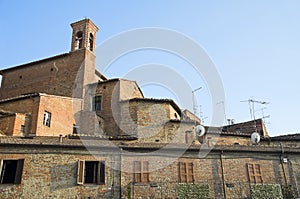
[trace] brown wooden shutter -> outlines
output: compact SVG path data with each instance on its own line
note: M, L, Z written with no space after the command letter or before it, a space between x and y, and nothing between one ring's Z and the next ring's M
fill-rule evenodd
M137 183L141 182L141 162L138 161L134 161L134 182L138 182Z
M98 166L97 179L98 177L97 182L99 184L105 184L105 162L103 161L99 161Z
M191 163L187 163L187 176L188 174L187 179L188 179L187 182L194 182L194 177L193 166L193 162L189 162Z
M255 170L256 182L259 183L263 183L261 169L259 164L255 164Z
M0 184L2 184L3 180L3 161L1 158L0 163Z
M24 163L24 159L19 159L21 160L18 160L16 171L15 180L15 184L19 184L21 183L23 168Z
M187 176L188 178L187 173L186 163L184 162L180 162L180 176L181 182L187 182Z
M149 162L147 161L143 161L142 164L141 170L142 168L141 175L141 182L149 182Z
M260 166L261 165L257 164L248 163L247 166L248 170L248 174L250 183L263 183L262 175Z
M85 166L85 162L84 160L80 160L79 162L78 160L78 167L77 180L77 184L84 184L84 174Z
M247 165L248 171L249 181L250 183L254 183L255 181L254 171L254 167L253 164L249 163Z
M178 162L178 182L181 182L181 162Z

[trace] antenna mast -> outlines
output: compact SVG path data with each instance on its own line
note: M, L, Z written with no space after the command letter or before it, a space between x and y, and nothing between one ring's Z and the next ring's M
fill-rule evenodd
M223 108L223 112L225 121L226 123L227 119L226 114L225 105L224 101L221 101L216 104L217 105L222 104Z
M197 112L196 114L197 108L196 100L195 93L195 92L203 88L201 87L198 88L192 91L192 95L193 105L194 121L195 127L196 125L196 116Z
M240 101L241 102L248 102L250 113L251 119L253 119L255 130L257 131L256 121L254 120L256 120L255 115L255 103L262 104L260 105L265 105L269 104L269 102L254 100L253 98L249 98L251 99Z

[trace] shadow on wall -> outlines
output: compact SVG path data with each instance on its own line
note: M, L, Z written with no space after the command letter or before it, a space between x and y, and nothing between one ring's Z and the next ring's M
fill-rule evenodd
M50 169L51 182L50 183L50 191L52 192L57 190L64 189L76 186L77 182L76 183L77 177L77 162L73 162L75 163L71 163L64 165L60 165L52 166Z

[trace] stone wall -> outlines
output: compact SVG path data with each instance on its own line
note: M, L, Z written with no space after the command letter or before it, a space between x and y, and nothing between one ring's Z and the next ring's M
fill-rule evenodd
M12 154L0 154L0 159L24 159L23 171L21 184L0 184L0 198L40 198L38 199L47 198L89 198L93 199L100 198L112 198L112 191L113 179L111 175L112 172L110 166L111 162L111 157L107 155L103 155L95 157L91 155L85 154L80 155L80 152L73 151L73 154L57 154L58 151L53 150L52 152L40 153ZM105 184L101 185L91 184L77 185L77 176L78 162L79 160L94 161L105 161L106 166L105 169Z
M170 156L159 156L146 155L138 157L127 157L122 159L122 165L125 165L123 169L128 172L122 172L122 185L123 189L122 193L124 197L128 197L129 192L132 198L176 198L178 195L177 185L180 184L178 173L178 161L186 161L193 162L194 166L194 184L208 184L210 191L210 198L223 198L225 193L228 198L247 198L251 197L250 186L247 167L247 163L256 163L260 165L264 185L265 184L274 184L285 185L284 182L278 181L275 177L283 178L283 172L280 167L280 160L273 156L263 156L256 154L249 155L244 154L247 158L239 157L243 154L239 154L226 153L222 155L212 153L203 159L194 157L197 154L186 154L179 158L170 158ZM149 183L135 183L133 176L133 161L149 161L150 174L149 174ZM248 156L257 156L256 158ZM288 184L292 184L290 181Z
M198 151L183 149L181 152L179 146L177 150L166 150L158 148L154 151L149 148L139 149L128 147L122 151L122 158L117 150L112 150L104 147L94 148L92 154L84 148L78 147L64 147L57 145L52 147L38 146L23 146L19 145L18 147L1 144L0 148L1 150L0 159L24 159L24 166L21 184L0 184L0 198L7 198L106 198L119 198L119 191L118 184L121 183L121 192L122 198L174 198L178 197L178 189L182 183L179 181L179 167L178 162L180 161L193 163L194 182L188 184L192 185L209 186L209 198L224 198L224 193L229 198L249 198L251 195L247 164L252 163L260 165L263 184L271 184L285 186L292 186L297 197L300 181L300 167L298 155L287 153L283 156L288 159L282 166L279 153L267 153L230 151L220 152L213 150L204 157L199 157ZM78 160L94 161L97 160L105 161L105 184L101 185L89 184L77 185ZM134 172L133 161L149 161L149 182L135 183L133 172ZM62 145L72 140L63 139ZM118 168L122 168L122 173L119 172Z

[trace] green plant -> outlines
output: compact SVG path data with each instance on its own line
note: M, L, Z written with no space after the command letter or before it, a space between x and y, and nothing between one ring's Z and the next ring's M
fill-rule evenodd
M131 184L128 184L127 187L127 199L131 199Z
M250 185L251 189L251 195L252 199L281 199L283 198L280 185L278 184L252 184Z
M290 184L289 186L282 186L282 194L284 199L295 199L296 197L296 196L294 192L293 188Z
M207 184L179 184L177 185L177 189L178 197L181 199L200 199L209 198L209 192L210 194L209 185Z

